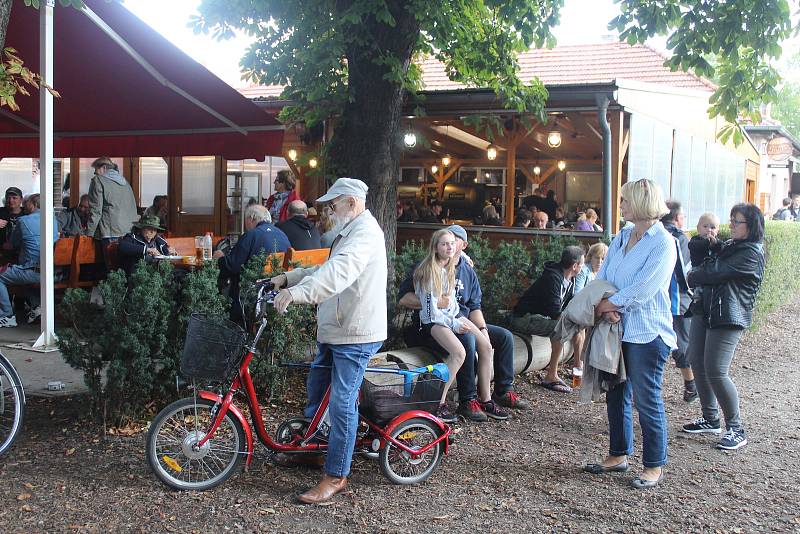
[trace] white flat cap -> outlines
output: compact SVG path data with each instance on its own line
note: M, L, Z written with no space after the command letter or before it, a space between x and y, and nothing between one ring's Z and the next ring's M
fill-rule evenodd
M368 187L363 181L357 179L346 177L341 177L336 180L327 193L317 199L317 202L328 202L342 195L350 196L362 199L366 199Z

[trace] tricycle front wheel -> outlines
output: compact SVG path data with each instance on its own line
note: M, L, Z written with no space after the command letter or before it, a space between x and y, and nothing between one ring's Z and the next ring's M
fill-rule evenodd
M203 491L219 485L237 472L246 452L245 432L239 420L228 412L211 438L202 445L197 445L205 436L213 420L212 413L215 403L209 400L197 398L185 398L172 403L162 410L152 422L147 436L146 449L147 460L154 473L165 484L173 489Z
M415 484L425 481L436 469L441 459L443 451L443 442L441 441L425 452L417 456L401 449L387 441L385 447L380 451L379 462L381 470L385 477L395 484L408 485ZM420 450L437 439L442 432L434 423L422 418L414 418L402 423L389 434L392 438L413 450Z

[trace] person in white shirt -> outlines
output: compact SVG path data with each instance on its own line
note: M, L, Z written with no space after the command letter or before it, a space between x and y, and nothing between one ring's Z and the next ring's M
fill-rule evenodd
M325 474L319 484L298 497L299 501L306 504L316 504L327 501L345 488L350 470L358 425L357 398L367 364L387 337L387 306L386 302L387 260L384 235L376 219L366 208L367 184L352 178L339 178L319 202L330 202L337 235L332 244L329 258L324 264L304 269L295 269L271 279L277 289L284 287L274 299L275 309L282 314L291 303L317 305L317 331L318 353L308 378L307 387L308 403L304 415L313 417L330 385L329 412L331 423L324 469Z

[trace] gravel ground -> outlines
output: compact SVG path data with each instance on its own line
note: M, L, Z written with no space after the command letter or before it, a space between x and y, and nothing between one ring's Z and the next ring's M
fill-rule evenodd
M716 451L712 435L690 436L677 432L679 425L699 415L699 406L682 403L680 374L673 367L666 373L665 392L670 428L670 461L663 484L654 490L635 491L626 484L640 470L639 455L633 457L631 473L596 477L580 472L584 462L600 460L608 447L604 405L577 406L573 398L536 387L537 376L520 378L517 388L535 407L504 423L460 424L457 442L439 468L423 486L401 488L385 482L374 460L356 459L349 491L326 506L306 507L294 504L294 496L317 481L319 471L281 469L258 457L249 471L206 493L174 492L161 485L149 471L144 458L144 433L102 435L102 430L80 418L82 398L31 401L23 436L8 456L0 460L0 530L7 532L138 531L218 532L228 530L292 532L342 531L349 532L431 532L450 530L470 532L546 531L593 532L800 532L800 483L800 425L798 421L800 378L793 347L799 335L800 298L776 312L759 333L745 336L734 362L733 376L740 389L744 419L750 435L750 445L735 453Z

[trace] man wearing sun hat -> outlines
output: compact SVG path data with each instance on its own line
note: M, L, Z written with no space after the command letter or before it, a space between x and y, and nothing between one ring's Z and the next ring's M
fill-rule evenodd
M160 217L153 215L144 215L138 221L134 222L132 231L124 236L119 242L118 249L118 255L119 263L129 277L133 273L140 259L146 262L155 262L155 257L160 255L164 256L174 254L175 250L170 247L165 239L157 233L166 230L160 226Z
M317 305L317 329L318 354L313 364L331 367L311 369L307 384L308 404L305 411L306 417L312 417L321 403L327 387L331 385L329 408L331 425L328 441L329 445L324 467L325 473L320 483L297 498L303 503L314 504L326 501L345 488L350 469L358 424L356 401L367 363L380 348L387 335L387 313L386 298L387 264L383 231L374 217L365 206L368 187L364 182L351 178L339 178L317 202L330 202L337 232L328 260L322 265L304 269L296 269L271 279L277 288L286 287L275 298L275 309L282 314L291 303Z

